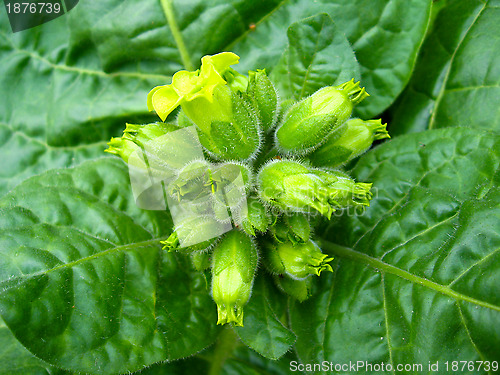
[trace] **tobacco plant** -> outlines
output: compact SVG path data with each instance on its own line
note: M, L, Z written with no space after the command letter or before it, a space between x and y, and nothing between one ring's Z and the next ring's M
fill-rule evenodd
M402 374L497 374L500 337L499 135L498 0L395 0L187 1L157 0L118 1L81 2L68 13L42 26L12 34L5 13L0 13L0 151L4 159L0 174L0 374L227 374L352 373Z
M310 276L333 270L328 263L334 259L324 254L314 240L315 213L331 219L333 212L370 205L372 183L355 182L347 173L335 169L367 150L374 140L390 137L380 120L349 119L355 105L368 96L365 90L352 80L337 86L328 86L297 102L287 100L286 111L281 110L280 96L264 70L250 71L246 77L229 66L238 63L239 57L233 53L225 52L201 58L201 68L195 72L181 71L174 74L171 84L155 87L148 95L148 107L164 121L178 106L182 108L176 121L168 127L162 124L128 125L123 137L111 139L107 152L118 155L133 168L143 169L143 173L131 179L141 186L153 176L161 176L160 184L156 183L163 197L169 196L170 209L175 225L168 239L161 242L167 251L178 251L192 257L194 269L211 269L211 293L218 310L218 324L232 323L236 326L243 326L243 307L249 301L259 258L276 280L277 286L301 302L309 298L311 283ZM193 136L205 153L204 157L195 156L176 135L190 125L195 127ZM323 169L313 167L307 156L314 152L313 161Z

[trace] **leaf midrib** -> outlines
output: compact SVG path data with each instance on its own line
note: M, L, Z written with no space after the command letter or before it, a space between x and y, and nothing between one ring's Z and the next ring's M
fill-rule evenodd
M90 148L95 147L102 146L104 147L107 143L107 141L99 141L87 144L83 143L77 145L71 146L52 146L43 141L29 135L24 132L15 129L9 124L4 122L0 122L0 126L8 129L13 135L17 135L25 139L30 142L36 143L42 146L48 150L63 150L74 151L74 150Z
M449 287L416 275L397 267L384 262L378 259L350 248L341 246L328 241L322 241L325 250L334 255L347 258L359 262L386 273L392 274L416 284L418 284L454 299L464 301L496 311L500 312L500 306L495 305L457 292Z
M108 73L101 71L60 64L54 63L42 56L34 52L25 49L19 48L12 43L10 39L6 37L4 33L0 31L0 35L8 42L13 50L20 54L24 54L32 58L40 61L48 65L55 70L60 70L82 74L92 75L110 78L117 77L122 77L142 79L155 79L168 80L172 77L160 74L150 74L138 72L120 72Z
M314 53L310 60L309 64L306 70L306 72L304 76L304 79L300 93L300 97L296 99L298 99L299 100L303 98L305 93L306 87L306 85L308 81L312 66L316 58L318 50L319 43L321 40L321 33L323 32L325 25L325 20L323 16L321 23L321 29L317 34L317 39L315 43L314 49ZM315 18L313 17L309 17L308 19ZM292 82L290 82L292 87L293 86ZM289 70L290 72L290 67Z
M150 239L148 240L111 247L104 250L88 256L76 260L68 263L61 264L57 266L44 270L29 274L24 274L16 277L1 281L0 284L0 289L7 282L11 283L15 281L26 279L48 274L54 272L64 269L73 267L81 263L102 257L116 252L123 251L132 250L153 245L160 245L160 241L164 240L168 238L168 236L162 236L162 237Z

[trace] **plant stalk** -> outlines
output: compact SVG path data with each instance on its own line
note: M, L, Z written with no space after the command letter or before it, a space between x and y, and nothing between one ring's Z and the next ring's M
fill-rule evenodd
M161 5L163 9L166 19L175 41L181 57L182 62L186 70L193 71L194 67L192 63L188 52L181 33L176 21L172 5L172 0L161 0Z

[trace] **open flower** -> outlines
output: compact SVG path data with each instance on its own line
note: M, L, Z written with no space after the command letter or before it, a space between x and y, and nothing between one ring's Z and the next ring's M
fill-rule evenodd
M229 66L238 63L239 58L236 54L229 52L224 52L211 56L204 56L202 59L202 64L199 70L192 72L183 70L174 74L171 85L158 86L154 88L149 92L147 100L149 110L157 113L160 118L164 121L171 112L181 104L191 102L202 97L213 104L214 89L218 86L227 84L222 76Z
M201 144L217 159L228 160L247 160L254 156L260 144L260 130L259 119L253 104L246 93L248 85L248 77L244 76L232 69L230 65L238 63L239 57L233 53L225 52L216 55L203 57L201 68L195 72L179 71L173 76L172 83L168 85L155 87L148 95L148 106L150 110L154 110L160 117L164 121L175 108L181 105L183 113L198 129Z

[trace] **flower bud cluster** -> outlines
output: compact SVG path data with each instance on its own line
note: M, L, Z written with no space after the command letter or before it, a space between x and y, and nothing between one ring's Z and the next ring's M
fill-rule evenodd
M332 257L322 252L319 239L315 235L315 228L325 220L329 220L334 212L341 213L350 207L362 209L370 204L372 183L356 181L340 168L370 148L375 140L390 138L385 125L379 120L350 119L355 105L369 96L359 83L352 80L336 86L328 86L299 101L287 98L280 101L279 94L264 70L249 71L247 76L239 73L230 66L238 63L239 57L232 52L202 57L200 69L192 72L180 71L174 75L170 84L154 87L147 97L148 108L156 113L163 122L144 125L127 125L122 138L111 138L107 152L118 155L131 166L131 154L144 152L145 144L174 131L191 127L201 143L200 155L183 164L183 144L163 150L161 141L149 148L144 160L155 157L154 152L167 154L165 165L172 169L168 180L162 181L163 193L169 200L169 210L174 217L177 202L190 202L190 212L177 221L170 236L162 242L165 250L189 254L195 271L211 270L211 294L218 308L218 324L244 325L243 310L251 295L252 287L259 263L270 273L281 291L302 302L315 292L315 279L323 272L333 272Z

